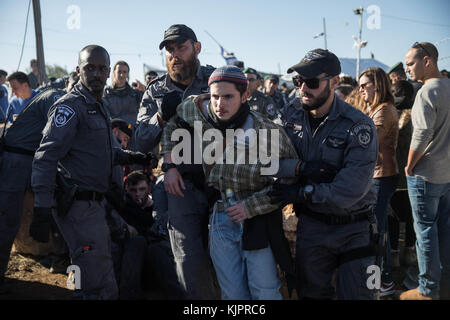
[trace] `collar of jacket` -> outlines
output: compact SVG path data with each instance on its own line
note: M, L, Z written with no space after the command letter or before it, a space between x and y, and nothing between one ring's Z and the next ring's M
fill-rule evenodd
M73 90L78 93L85 99L86 103L91 104L101 104L100 102L96 100L86 87L80 82L79 82L74 86ZM103 98L102 101L103 103Z
M112 87L114 86L109 86L105 88L105 92L108 94L111 94L122 97L123 96L129 95L133 95L135 94L132 88L131 87L127 82L124 87L118 88Z

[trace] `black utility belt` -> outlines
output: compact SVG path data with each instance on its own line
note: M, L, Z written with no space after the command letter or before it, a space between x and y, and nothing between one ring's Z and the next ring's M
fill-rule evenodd
M10 153L13 153L27 155L33 157L34 157L35 153L36 152L32 151L16 147L15 147L4 145L3 148L6 151Z
M326 224L333 225L339 225L348 224L360 221L367 220L369 215L372 214L372 209L371 207L357 213L344 216L335 215L331 214L314 212L305 207L303 207L300 213L310 217Z
M90 201L90 200L99 202L103 200L105 195L106 194L98 192L92 191L77 191L74 196L75 200L79 200Z

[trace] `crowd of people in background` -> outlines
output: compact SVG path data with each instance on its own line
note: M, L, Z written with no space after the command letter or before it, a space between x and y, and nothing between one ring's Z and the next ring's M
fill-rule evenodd
M144 290L157 288L165 299L282 299L280 274L284 275L290 293L295 288L300 299L369 299L392 296L402 286L408 290L400 294L400 299L449 299L450 295L450 84L447 71L438 69L438 51L434 45L424 41L405 49L405 66L401 61L387 70L376 67L366 68L355 78L342 74L339 61L329 50L310 50L301 61L287 71L294 74L292 81L280 81L280 75L263 75L242 62L218 68L200 65L201 44L192 29L184 25L172 25L165 32L159 48L165 48L168 72L162 76L151 70L145 74L145 83L129 80L130 68L126 61L117 61L110 67L109 53L101 46L87 46L80 51L77 70L62 78L41 84L36 59L30 61L31 73L0 71L0 120L2 124L0 140L0 295L10 291L5 275L11 248L20 224L25 193L35 193L34 216L30 228L30 236L38 242L53 242L52 272L65 273L68 265L79 265L83 273L81 287L76 289L73 297L85 299L141 299ZM194 121L202 121L203 130L216 129L224 134L227 129L281 129L278 173L266 176L260 174L261 164L225 165L219 162L175 162L172 154L176 144L171 138L174 131L181 128L193 133ZM292 256L282 229L282 208L290 202L298 218L296 256ZM374 263L381 268L381 286L376 291L356 288L367 278L366 268ZM395 283L392 270L399 267L407 269L402 283ZM230 147L224 137L224 149Z

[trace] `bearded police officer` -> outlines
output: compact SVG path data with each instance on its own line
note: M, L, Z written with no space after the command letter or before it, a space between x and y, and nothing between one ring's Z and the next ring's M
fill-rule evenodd
M102 47L95 45L88 45L79 52L77 71L80 77L80 82L74 86L73 90L57 101L44 129L41 144L34 157L31 182L35 197L35 206L33 220L30 227L30 234L36 241L48 242L48 230L53 198L58 162L66 169L67 183L77 190L70 202L67 212L52 213L68 246L72 264L78 267L81 285L74 293L74 297L85 299L117 299L118 292L111 259L109 230L105 220L105 210L101 203L111 181L112 166L116 163L124 164L131 163L149 164L148 155L123 151L119 148L113 148L114 138L112 134L109 114L102 101L103 90L110 71L110 60L108 52Z
M169 27L164 33L164 38L159 47L160 50L166 48L166 65L169 72L151 81L148 85L141 102L137 120L136 136L137 150L143 152L147 152L153 149L159 142L163 126L175 113L175 109L180 102L191 95L205 93L209 92L207 83L210 75L215 69L211 66L201 66L197 56L201 50L201 45L192 29L182 24L176 24Z
M192 160L190 164L184 163L177 166L163 162L162 169L165 173L163 183L167 192L167 185L179 180L183 181L186 188L176 194L167 194L167 198L163 196L155 198L155 205L162 207L167 206L168 228L179 281L188 299L213 299L217 297L216 287L213 280L213 270L208 256L206 242L208 231L208 216L207 199L203 190L204 186L204 174L201 164L194 164ZM201 45L192 29L182 24L177 24L169 27L164 33L164 38L160 45L160 49L165 48L168 73L154 80L149 85L143 97L138 117L138 124L136 132L137 149L144 152L149 150L159 143L162 130L166 123L176 112L176 108L182 100L191 95L197 95L209 92L208 79L214 68L210 66L201 66L197 56L201 50ZM185 126L182 122L176 122L181 127ZM157 203L161 201L166 203Z
M334 90L338 84L341 69L339 60L334 54L326 50L317 49L307 53L299 63L288 69L289 73L294 71L298 73L294 78L294 83L300 90L302 105L298 108L290 108L290 114L284 117L284 127L294 143L301 160L286 161L280 170L285 175L298 175L301 183L293 186L276 184L271 196L274 202L282 200L286 203L294 203L294 208L300 220L297 227L296 260L298 275L298 293L301 298L330 299L334 296L334 289L331 284L333 272L338 269L338 276L336 292L339 299L372 299L374 292L367 284L369 267L375 263L374 250L371 240L370 226L374 226L371 209L375 199L375 194L371 184L377 157L377 139L375 126L367 116L343 101L335 97Z
M266 116L272 120L276 118L277 114L276 108L274 107L274 103L272 99L267 95L257 90L257 89L260 84L260 80L261 76L259 74L255 69L251 68L245 68L243 71L248 81L248 88L249 96L247 100L250 107L250 110L258 112Z

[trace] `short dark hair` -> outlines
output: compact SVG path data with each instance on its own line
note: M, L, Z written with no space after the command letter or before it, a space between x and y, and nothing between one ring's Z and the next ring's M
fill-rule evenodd
M83 58L82 60L82 54L83 52L87 52L89 54L94 51L102 51L107 54L106 55L108 58L108 65L110 62L110 56L107 50L104 48L98 45L87 45L79 52L78 59L78 65L80 66L84 60Z
M335 89L335 91L338 90L346 97L353 91L354 87L352 85L346 84L339 84Z
M351 86L356 87L357 85L357 83L355 79L349 75L345 75L341 77L340 78L339 83L340 85L344 84L351 85Z
M79 80L79 75L75 72L71 72L68 77L68 80L73 81L71 82L77 83Z
M5 77L9 74L4 70L0 69L0 76L5 76Z
M29 85L30 85L28 77L25 73L18 71L11 74L7 77L7 81L10 81L15 80L22 84L25 83L26 83Z
M158 76L157 72L150 70L152 71L148 71L145 75L146 76L153 76L157 77Z
M439 54L437 49L432 43L426 42L421 42L412 46L412 48L416 49L416 56L420 59L425 58L423 57L428 56L436 63L437 63Z
M32 64L37 64L38 63L37 59L34 59L30 60L30 67L34 65Z
M150 180L148 174L147 174L142 170L135 170L128 174L125 179L125 185L126 187L135 185L139 183L140 181L144 181L148 184L150 184Z

